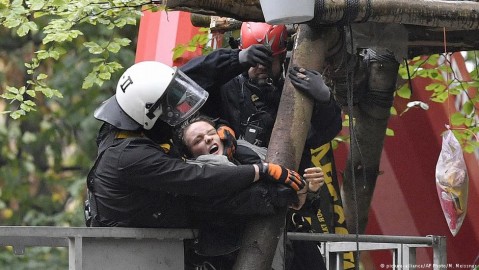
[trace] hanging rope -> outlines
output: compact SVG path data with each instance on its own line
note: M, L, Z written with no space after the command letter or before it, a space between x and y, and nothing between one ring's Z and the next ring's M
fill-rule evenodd
M354 211L355 227L355 232L356 252L354 260L355 270L359 270L359 221L357 195L357 190L356 179L354 171L354 164L353 147L353 142L357 144L358 151L360 148L356 136L354 128L353 103L353 86L354 70L351 70L351 65L346 65L347 96L348 111L349 119L350 145L349 151L351 162L351 173L353 193L353 207ZM353 38L350 39L351 51L353 51ZM350 35L352 38L352 29L350 25L349 26Z
M448 125L450 125L451 114L450 109L450 100L449 81L449 72L446 68L446 84L447 96L448 104L447 102L448 118ZM449 65L449 62L447 58L447 44L446 33L446 29L447 28L443 27L443 35L444 53L446 66L448 66L452 69L451 65Z

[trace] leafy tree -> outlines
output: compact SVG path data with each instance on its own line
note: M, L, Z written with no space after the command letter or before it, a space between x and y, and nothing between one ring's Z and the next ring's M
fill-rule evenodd
M136 42L137 28L141 3L114 1L109 2L87 1L0 1L0 65L1 90L3 99L0 103L3 113L0 118L0 225L84 226L82 206L85 194L85 177L96 154L95 137L100 123L92 117L94 109L104 100L113 94L120 69L133 63ZM66 269L67 250L54 248L30 248L25 257L11 256L11 247L0 252L0 269Z

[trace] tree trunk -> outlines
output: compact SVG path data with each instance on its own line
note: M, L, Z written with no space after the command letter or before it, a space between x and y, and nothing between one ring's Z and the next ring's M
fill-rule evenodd
M342 188L342 192L343 204L349 233L364 233L368 220L368 213L375 186L379 171L379 167L387 125L396 87L397 76L399 65L392 55L385 57L381 55L374 55L367 67L368 83L366 91L360 90L354 93L365 93L358 97L359 103L354 109L350 119L354 118L353 124L354 128L351 134L350 145L351 148L346 165ZM348 109L343 110L349 113Z
M403 0L359 0L356 5L351 4L350 0L325 0L321 1L316 1L314 23L326 25L341 22L345 23L374 22L418 25L434 27L445 27L455 29L479 29L479 18L478 14L479 6L479 2L469 1L459 1ZM264 21L264 17L260 5L259 0L244 0L240 1L228 0L160 0L159 2L166 5L169 8L207 15L214 15L234 18L241 21ZM322 3L321 7L318 3Z
M299 165L310 123L313 105L313 101L295 89L288 78L286 78L278 113L268 149L267 160L297 170ZM234 268L236 270L270 270L275 250L285 222L285 216L287 209L281 209L280 213L272 217L258 219L249 224L243 237L243 242L241 250ZM336 29L323 29L317 32L306 25L301 25L298 30L290 66L298 66L320 70L324 62L326 51L331 40L335 38Z

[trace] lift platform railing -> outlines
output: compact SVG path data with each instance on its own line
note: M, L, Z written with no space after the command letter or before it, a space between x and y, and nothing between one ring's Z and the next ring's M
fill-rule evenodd
M444 236L428 236L424 237L404 236L365 235L318 234L307 233L288 233L288 238L292 240L317 241L322 242L322 252L328 270L343 270L343 252L349 252L379 250L390 250L393 254L391 263L384 263L383 268L386 269L432 269L436 270L448 268L447 262L446 239ZM433 262L419 265L416 262L416 248L433 248Z
M171 270L179 270L184 269L184 240L195 238L196 230L185 229L111 228L59 227L21 226L0 226L0 246L12 246L15 255L24 255L26 247L68 247L69 257L69 270L127 270L131 269L146 270L154 269ZM293 240L319 241L323 242L322 249L329 270L342 270L342 252L361 250L392 250L394 254L390 269L415 269L416 257L416 248L433 248L433 261L429 269L446 269L446 238L439 236L413 237L403 236L359 235L316 234L308 233L288 233L288 239Z

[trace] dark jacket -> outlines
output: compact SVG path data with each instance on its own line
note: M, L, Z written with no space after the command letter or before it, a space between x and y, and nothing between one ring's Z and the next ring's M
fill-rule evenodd
M250 83L245 75L242 74L236 77L221 87L222 108L222 118L228 122L228 123L236 133L237 137L244 138L248 141L259 146L267 147L274 124L284 82L282 79L275 85L268 85L260 87ZM253 135L248 133L249 129L254 129L257 133Z
M235 131L237 137L244 138L253 143L259 146L267 147L276 117L284 81L282 80L276 83L277 86L269 85L261 87L251 84L245 74L241 74L230 81L221 87L222 107L223 117ZM315 103L311 120L311 126L306 139L305 149L319 146L330 141L338 134L342 127L341 109L333 99L329 104L323 104ZM253 141L248 140L248 133L251 127L258 129L257 139Z

